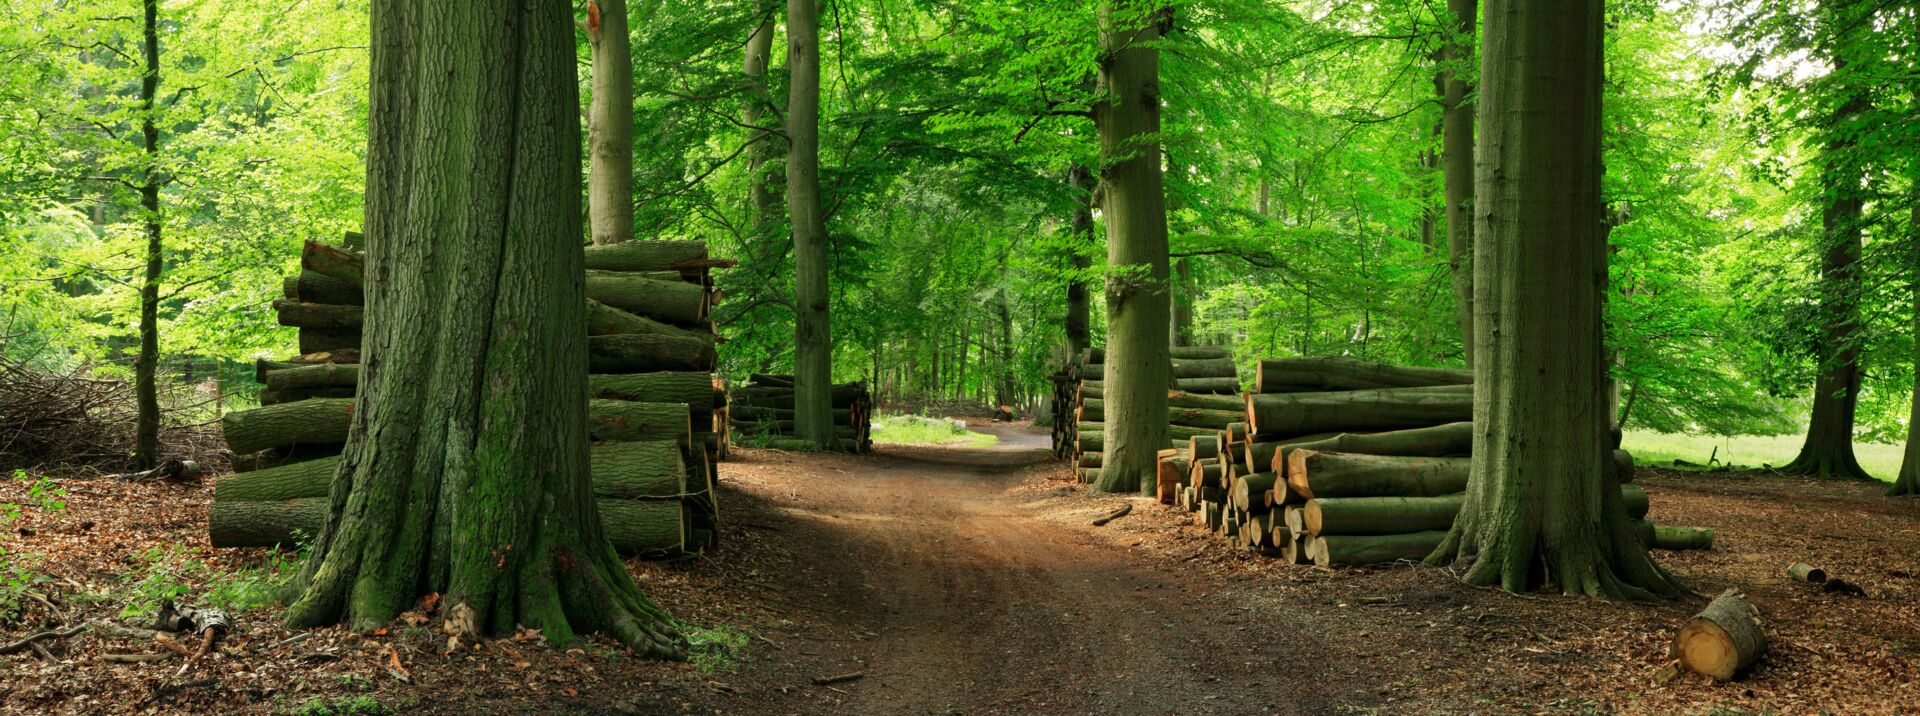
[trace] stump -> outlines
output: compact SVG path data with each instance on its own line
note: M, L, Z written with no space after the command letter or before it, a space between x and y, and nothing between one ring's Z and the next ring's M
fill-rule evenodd
M1728 681L1747 671L1763 657L1767 648L1763 619L1758 610L1737 591L1729 589L1716 597L1706 608L1689 620L1676 636L1673 647L1674 655L1684 667L1720 681Z

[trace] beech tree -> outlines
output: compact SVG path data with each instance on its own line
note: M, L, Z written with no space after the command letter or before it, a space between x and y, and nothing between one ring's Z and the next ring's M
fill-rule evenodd
M1916 174L1910 194L1913 204L1910 210L1908 256L1912 273L1909 277L1913 299L1912 320L1916 338L1914 350L1914 386L1902 465L1888 494L1894 496L1920 496L1920 174Z
M787 162L787 190L794 254L794 315L795 435L827 448L836 441L831 409L832 353L829 307L827 239L822 211L819 178L819 140L820 78L818 34L818 0L787 0L788 63L790 75L787 124L789 155Z
M685 646L671 619L639 590L603 534L587 474L585 307L580 219L580 135L572 24L567 4L481 0L450 4L411 0L375 0L371 7L371 88L365 220L368 245L364 353L352 426L331 490L331 515L303 568L286 619L295 628L338 623L360 630L388 622L427 593L438 593L449 630L462 635L500 635L526 625L563 644L585 630L606 633L652 657L678 657Z
M160 202L163 181L159 164L159 135L156 100L160 81L160 52L158 34L158 0L142 0L143 23L142 46L144 67L140 83L140 129L144 159L138 188L146 246L144 270L139 299L139 348L135 365L135 388L137 408L134 461L137 469L149 469L158 464L160 415L156 372L160 354L158 331L160 288L164 266L162 231L164 224Z
M1654 562L1628 522L1614 471L1609 437L1602 306L1607 278L1607 251L1601 228L1600 131L1604 19L1602 0L1552 4L1523 0L1488 0L1483 39L1478 123L1482 130L1476 174L1474 289L1477 306L1473 460L1464 503L1449 535L1428 559L1434 563L1455 563L1466 582L1524 592L1546 582L1569 595L1621 598L1681 594L1685 589Z
M1475 363L1473 264L1473 221L1471 212L1474 195L1474 136L1473 105L1467 101L1467 82L1459 76L1461 68L1469 65L1473 55L1472 43L1477 33L1476 18L1478 0L1448 0L1447 7L1450 24L1445 30L1448 39L1441 49L1442 167L1445 222L1455 301L1455 314L1462 338L1464 361L1470 369Z
M1160 125L1159 53L1155 45L1171 18L1170 9L1150 0L1107 0L1103 6L1101 84L1109 94L1093 107L1101 148L1104 220L1107 226L1109 274L1106 280L1107 342L1105 357L1104 467L1097 489L1108 492L1153 491L1157 452L1168 444L1167 391L1170 381L1169 327L1170 323L1169 247L1159 139Z
M589 185L588 189L590 228L593 244L609 244L633 239L633 89L629 28L625 0L590 0L585 24L591 52L591 95L588 116Z

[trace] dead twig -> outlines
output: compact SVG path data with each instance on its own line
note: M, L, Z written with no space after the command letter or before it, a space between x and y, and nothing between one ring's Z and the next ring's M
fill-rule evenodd
M817 677L812 679L812 683L817 686L829 686L833 684L843 683L862 679L865 675L865 671L857 671L850 673L832 676L822 677Z
M54 630L44 631L29 635L17 641L0 646L0 655L17 653L35 646L38 641L45 639L62 639L71 637L89 628L90 624L82 624L66 630Z
M1097 527L1106 525L1114 520L1128 515L1132 509L1132 503L1127 503L1122 506L1113 512L1104 517L1095 520L1090 524Z

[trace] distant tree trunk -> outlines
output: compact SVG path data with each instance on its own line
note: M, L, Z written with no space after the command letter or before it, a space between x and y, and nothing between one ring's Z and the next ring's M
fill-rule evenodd
M972 345L971 336L970 315L963 313L958 329L959 354L955 369L956 378L954 390L952 395L957 398L965 398L967 389L966 378L968 370L968 358Z
M296 629L338 623L358 631L384 625L428 594L440 594L444 630L464 638L511 634L520 626L539 630L548 642L571 643L581 631L601 631L651 657L680 657L686 648L671 619L641 593L605 537L588 478L586 347L580 200L581 149L573 29L568 4L489 0L437 4L422 0L374 0L371 9L371 77L366 216L368 255L364 357L349 438L332 482L329 518L303 567L286 620Z
M823 447L832 447L836 437L831 412L832 354L829 302L827 239L822 212L818 173L820 86L818 34L818 0L787 0L788 63L790 74L787 126L789 153L787 164L787 191L795 258L795 435Z
M1094 221L1092 213L1093 178L1090 169L1076 161L1069 168L1069 181L1077 203L1071 219L1070 264L1074 274L1067 286L1066 296L1067 310L1065 328L1070 356L1077 356L1090 346L1090 298L1085 273L1091 266L1091 258L1088 253L1094 244Z
M1907 439L1902 466L1889 494L1896 496L1920 495L1920 339L1916 339L1914 366L1915 375ZM1916 336L1920 336L1920 176L1916 176L1912 192L1913 203L1909 227L1909 240L1910 280L1914 297L1913 325Z
M632 153L632 66L626 0L589 0L587 34L591 49L592 95L589 110L589 208L592 242L597 245L633 240Z
M1552 4L1523 0L1487 0L1479 123L1485 132L1478 165L1475 289L1480 318L1475 327L1479 350L1475 373L1473 458L1465 502L1452 529L1429 561L1457 564L1465 582L1520 592L1548 583L1566 594L1613 598L1679 594L1685 590L1652 560L1629 522L1620 494L1609 442L1603 326L1607 250L1601 234L1600 148L1603 30L1603 0L1575 0Z
M1861 289L1862 221L1864 205L1860 184L1863 172L1854 158L1853 140L1838 135L1826 143L1821 170L1824 195L1821 273L1818 293L1823 320L1824 340L1817 345L1819 364L1808 432L1798 457L1780 469L1786 473L1871 479L1856 459L1852 444L1858 393L1860 389L1858 293ZM1856 95L1840 106L1830 125L1843 128L1869 107L1865 97ZM1838 77L1846 72L1846 62L1836 59L1834 73Z
M1007 292L1003 287L999 291L997 304L999 323L998 329L999 361L998 404L1011 406L1019 404L1016 394L1016 380L1013 366L1014 361L1013 322Z
M1167 446L1167 390L1170 380L1168 329L1170 323L1168 233L1159 142L1160 122L1159 55L1153 45L1163 34L1161 24L1170 20L1170 9L1153 0L1104 0L1100 74L1110 98L1095 107L1103 168L1104 216L1107 223L1109 276L1105 284L1108 332L1105 359L1105 406L1103 470L1096 488L1107 493L1155 490L1156 453Z
M137 411L134 461L137 469L150 469L158 464L160 412L157 396L157 366L159 354L158 320L159 288L163 270L162 217L160 210L161 177L160 173L155 101L160 80L158 32L158 0L143 0L143 50L145 67L142 76L140 94L142 105L141 131L145 156L140 192L146 238L145 267L140 293L139 349L135 369Z
M1180 258L1172 264L1176 287L1173 298L1171 333L1171 346L1189 346L1193 344L1193 305L1197 291L1192 278L1187 258Z
M771 132L755 129L751 140L755 143L748 153L749 197L749 219L745 224L753 228L756 238L765 238L773 233L772 227L779 214L779 195L773 176L765 166L778 152L777 136ZM755 27L746 44L743 71L750 86L747 98L743 104L742 123L751 127L759 127L771 102L766 83L775 26L773 13L768 9L760 24Z
M1466 101L1467 84L1452 68L1472 57L1478 0L1448 0L1448 10L1455 23L1450 29L1458 41L1447 42L1441 50L1442 70L1442 171L1446 226L1455 302L1456 321L1461 332L1464 358L1468 368L1474 367L1475 359L1473 238L1474 222L1472 211L1475 190L1474 127L1474 107Z

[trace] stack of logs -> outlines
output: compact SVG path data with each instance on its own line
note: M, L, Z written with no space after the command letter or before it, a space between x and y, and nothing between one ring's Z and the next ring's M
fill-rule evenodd
M637 241L586 248L589 386L590 473L606 533L615 547L628 554L665 556L711 549L718 535L715 464L726 448L726 385L714 377L716 335L707 313L717 298L709 271L732 263L709 258L702 241ZM274 302L282 325L298 327L301 355L286 361L258 361L262 408L226 414L221 424L237 473L218 481L208 527L216 547L289 545L316 534L326 522L331 481L349 430L359 380L364 261L358 235L350 232L343 246L306 243L300 273L284 280L284 297Z
M1335 358L1261 360L1252 390L1243 397L1192 399L1211 411L1239 407L1240 419L1159 454L1160 499L1197 514L1195 519L1236 546L1301 564L1352 566L1425 559L1447 534L1461 506L1470 469L1473 435L1471 374L1463 371L1392 366ZM1645 492L1631 484L1634 466L1627 452L1615 450L1614 466L1626 511L1644 541L1659 549L1705 549L1711 546L1712 530L1654 526L1645 519L1650 503Z
M792 375L751 374L748 384L737 387L731 393L731 404L727 416L733 429L754 437L754 444L777 449L809 450L817 446L795 437L794 380ZM838 447L846 452L863 453L871 451L871 424L872 398L863 382L835 384L831 391L832 417Z
M1169 436L1173 443L1184 445L1191 436L1212 434L1244 418L1234 395L1241 390L1237 370L1227 349L1214 347L1176 347L1171 349L1171 381L1169 396ZM1079 480L1084 483L1098 482L1103 462L1104 424L1104 351L1090 348L1055 376L1053 440L1055 454L1074 462Z

